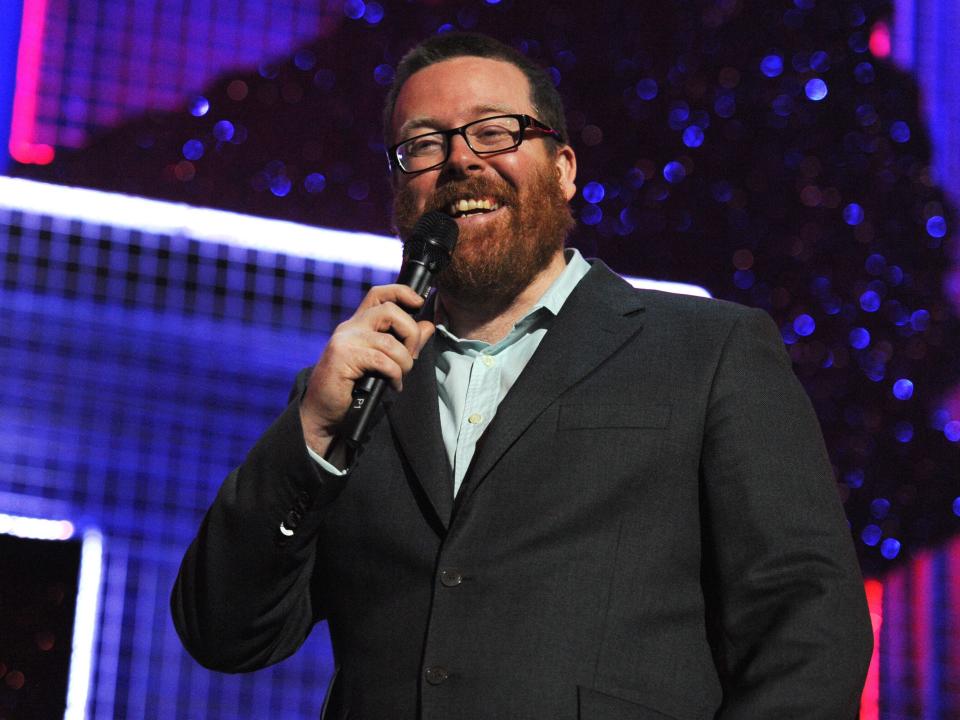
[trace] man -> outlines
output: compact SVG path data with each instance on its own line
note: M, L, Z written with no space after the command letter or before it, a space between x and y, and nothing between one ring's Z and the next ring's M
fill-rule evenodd
M603 266L562 248L571 224L567 203L575 193L576 157L567 140L560 100L545 74L517 52L481 35L441 35L425 41L401 61L384 115L396 194L395 218L402 237L427 210L440 209L456 217L461 238L429 308L415 321L401 309L421 307L412 290L395 285L373 288L352 317L337 328L315 367L298 378L291 404L224 484L185 558L172 598L173 616L184 643L200 662L214 669L246 672L294 653L317 620L328 619L338 671L327 698L326 717L339 719L854 718L870 652L871 636L859 573L816 421L771 321L762 312L720 302L634 290ZM371 371L389 378L393 388L374 422L368 446L345 474L335 441L355 381Z

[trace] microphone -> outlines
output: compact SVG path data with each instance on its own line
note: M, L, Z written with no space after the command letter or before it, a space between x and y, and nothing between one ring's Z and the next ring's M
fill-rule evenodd
M426 297L433 285L436 277L450 263L450 256L457 242L459 229L455 221L443 212L434 210L426 213L419 218L404 246L404 260L395 283L409 286L422 297ZM338 438L347 448L351 461L367 440L367 428L388 382L384 377L374 374L367 374L355 383L352 393L352 402L346 413Z

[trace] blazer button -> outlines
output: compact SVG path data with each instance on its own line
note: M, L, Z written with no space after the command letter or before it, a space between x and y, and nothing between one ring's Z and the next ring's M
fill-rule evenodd
M425 677L428 683L432 685L438 685L444 682L448 678L449 674L447 670L440 666L433 666L425 669Z
M454 587L460 585L463 580L463 576L461 572L455 569L443 569L440 574L440 580L443 586L448 587Z

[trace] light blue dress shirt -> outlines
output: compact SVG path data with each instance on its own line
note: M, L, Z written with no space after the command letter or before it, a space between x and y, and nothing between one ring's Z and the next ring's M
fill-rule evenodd
M437 348L436 371L442 437L454 479L454 496L458 491L476 450L477 441L495 416L499 405L524 369L569 295L591 267L576 249L570 248L565 251L566 267L524 317L520 319L503 339L494 344L476 340L457 338L443 323L438 323L435 343ZM309 454L325 471L338 475L345 474L308 447Z

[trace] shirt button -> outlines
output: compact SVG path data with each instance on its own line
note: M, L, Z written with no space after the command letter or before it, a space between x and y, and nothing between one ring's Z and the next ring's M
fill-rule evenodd
M481 423L483 419L482 415L478 413L472 413L468 418L468 422L473 425Z
M496 362L495 357L488 355L481 355L481 361L485 366L489 368L494 366Z
M440 666L433 666L425 669L425 677L428 683L432 685L438 685L444 682L449 676L448 670Z
M443 586L448 587L454 587L460 585L463 580L463 576L461 572L455 569L443 569L440 574L440 580Z

